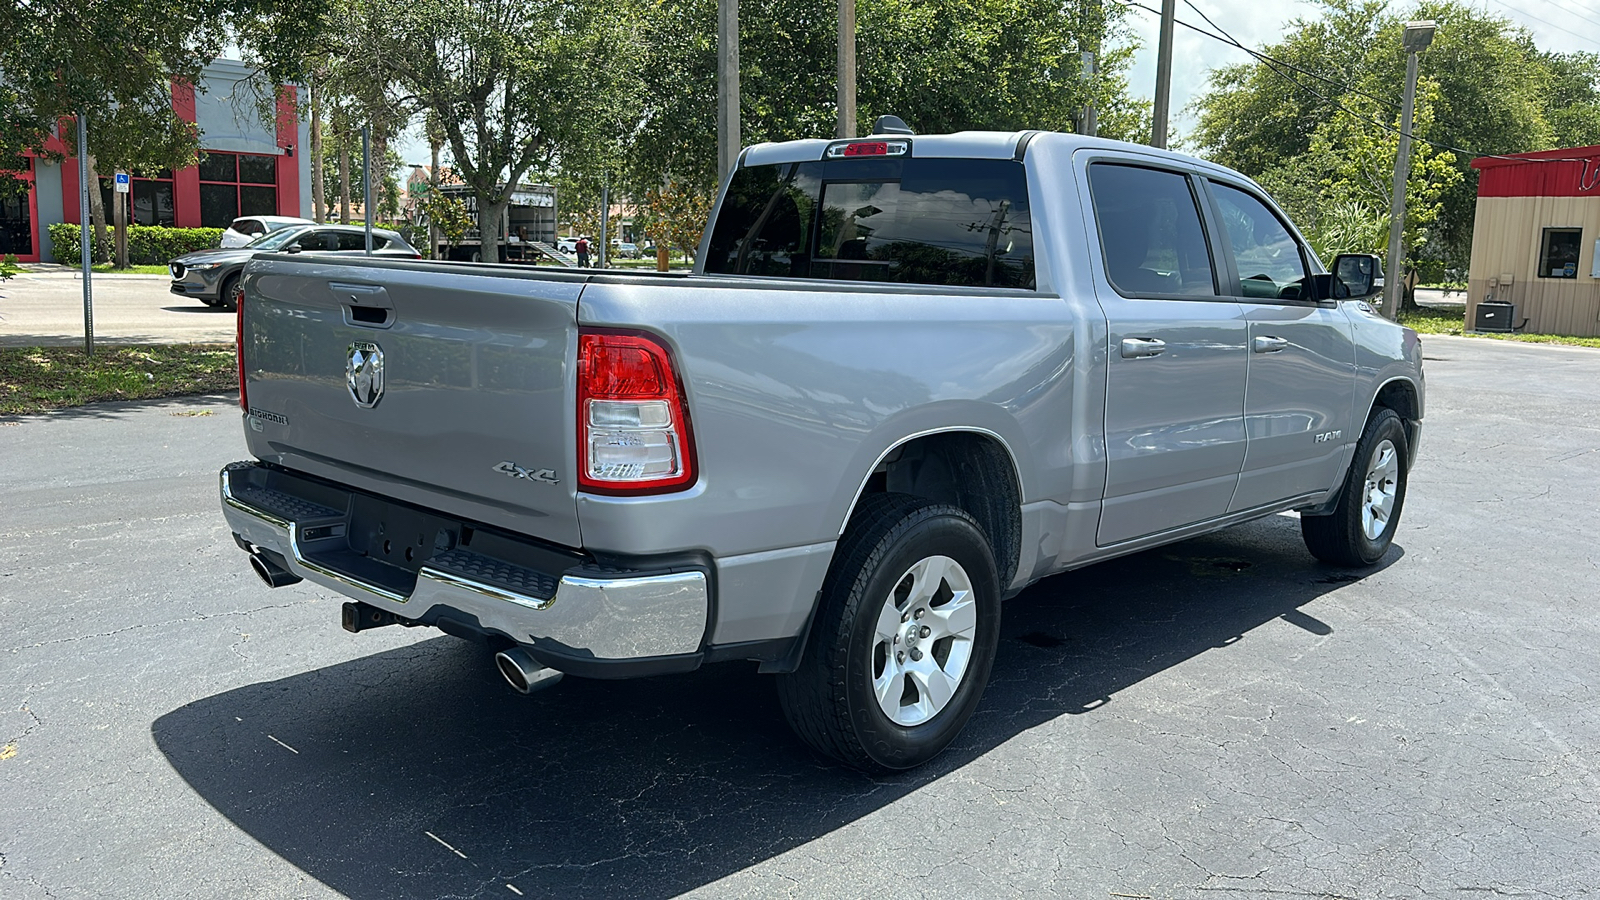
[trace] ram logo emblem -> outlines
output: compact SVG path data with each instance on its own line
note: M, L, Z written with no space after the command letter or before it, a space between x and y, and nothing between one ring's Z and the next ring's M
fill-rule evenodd
M383 352L377 344L369 342L354 342L348 345L346 373L348 391L354 402L361 408L373 408L379 403L384 391L384 363Z
M1319 443L1332 441L1340 439L1343 430L1336 430L1333 431L1316 434L1315 441Z

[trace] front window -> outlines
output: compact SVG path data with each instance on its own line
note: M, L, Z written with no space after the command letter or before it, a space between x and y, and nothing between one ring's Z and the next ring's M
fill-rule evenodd
M306 233L309 229L303 228L285 228L269 232L249 242L246 246L252 249L265 250L271 251L280 249L296 238Z
M134 172L130 177L129 204L129 224L154 225L172 227L175 223L173 174L171 170L155 170L150 177ZM108 222L114 221L114 208L112 204L116 201L113 178L101 178L103 208Z
M853 158L744 168L734 176L713 231L706 260L706 272L939 285L1033 288L1034 274L1030 216L1023 165L1012 160Z
M276 157L268 155L231 153L207 151L199 162L201 226L225 228L239 216L277 215Z
M1224 184L1211 182L1240 279L1240 296L1253 299L1282 300L1311 299L1302 295L1308 273L1297 242L1282 221L1259 199L1246 192Z
M1538 277L1572 279L1577 278L1577 269L1581 243L1582 230L1578 228L1545 228L1542 234L1540 263Z

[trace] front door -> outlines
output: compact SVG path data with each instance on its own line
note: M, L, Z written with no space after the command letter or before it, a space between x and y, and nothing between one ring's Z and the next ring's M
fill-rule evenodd
M1105 546L1214 518L1227 513L1245 454L1244 405L1247 359L1247 321L1239 301L1220 292L1214 250L1197 197L1198 182L1187 173L1129 160L1100 158L1085 166L1098 238L1096 291L1109 325L1109 358L1105 418L1107 478L1096 543Z
M1224 286L1240 299L1249 321L1250 352L1245 412L1248 447L1239 485L1230 509L1242 511L1330 489L1342 471L1346 454L1358 438L1353 416L1355 381L1355 353L1349 320L1334 302L1315 300L1310 291L1308 254L1270 206L1246 188L1210 180L1208 187L1224 239L1224 262L1232 267Z

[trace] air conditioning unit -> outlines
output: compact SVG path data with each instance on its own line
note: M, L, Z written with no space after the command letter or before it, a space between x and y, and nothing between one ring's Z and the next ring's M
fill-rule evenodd
M1498 301L1486 301L1477 305L1474 318L1473 330L1480 332L1512 332L1516 314L1516 304Z

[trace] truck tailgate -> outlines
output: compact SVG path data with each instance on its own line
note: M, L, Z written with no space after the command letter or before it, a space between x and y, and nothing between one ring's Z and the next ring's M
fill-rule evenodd
M571 547L581 546L575 499L576 427L572 381L578 298L585 280L582 276L510 269L344 259L308 259L271 254L248 265L242 327L251 453L265 461Z

